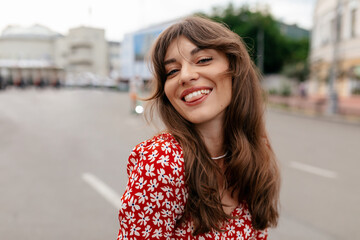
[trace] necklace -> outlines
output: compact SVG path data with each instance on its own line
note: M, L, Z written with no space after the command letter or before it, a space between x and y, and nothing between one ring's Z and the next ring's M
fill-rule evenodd
M221 159L227 156L228 152L229 151L225 152L226 153L220 156L215 157L211 157L212 160L216 160Z

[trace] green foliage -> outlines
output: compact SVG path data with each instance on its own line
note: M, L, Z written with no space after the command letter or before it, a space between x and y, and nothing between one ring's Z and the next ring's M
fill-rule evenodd
M278 95L279 93L277 89L273 88L268 91L269 95Z
M360 95L360 88L355 88L352 90L352 94L356 95Z
M283 84L280 89L280 95L282 96L286 96L284 97L289 96L291 95L291 89L290 85L286 84Z
M282 34L276 21L266 9L253 11L246 5L236 9L231 3L225 8L213 8L212 14L208 17L216 21L225 23L229 28L240 36L248 47L249 53L255 63L260 53L257 53L258 46L257 39L259 31L263 31L264 35L264 73L276 73L281 71L285 63L290 63L294 64L298 62L303 62L307 59L309 48L309 39L296 40L290 39Z
M302 82L306 80L309 74L309 69L307 61L297 61L299 62L289 63L285 64L282 70L282 73L286 76L290 78L294 78L298 80L300 82Z

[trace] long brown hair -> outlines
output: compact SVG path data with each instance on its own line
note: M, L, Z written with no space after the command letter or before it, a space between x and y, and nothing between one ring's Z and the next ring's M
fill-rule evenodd
M227 189L232 190L232 195L237 194L238 200L247 202L251 214L253 227L260 230L277 225L280 177L277 161L267 138L264 121L264 107L261 87L259 81L259 76L240 37L221 24L202 17L189 17L171 26L162 32L155 42L151 54L151 65L155 79L154 92L149 99L151 103L150 112L153 117L154 111L158 112L167 129L181 144L185 161L185 167L186 181L189 192L184 214L181 222L190 218L194 223L194 230L193 235L208 232L212 229L220 230L221 221L231 218L223 211L217 178L218 174L223 174ZM229 61L229 72L232 77L232 100L226 111L223 129L225 142L224 147L230 154L225 160L225 172L221 172L219 166L212 160L200 134L196 129L193 124L182 117L171 104L164 93L164 86L166 79L166 74L164 64L164 58L169 45L180 36L184 36L201 49L214 49L225 53Z

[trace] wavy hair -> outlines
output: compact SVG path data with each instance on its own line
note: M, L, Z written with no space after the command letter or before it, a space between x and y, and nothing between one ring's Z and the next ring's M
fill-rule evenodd
M238 202L246 202L252 217L253 228L260 230L277 225L279 214L279 197L280 175L276 159L267 137L264 120L264 102L258 73L241 38L222 24L210 20L202 17L189 17L165 29L159 36L153 46L150 57L154 80L154 91L150 98L150 120L157 111L167 129L181 144L184 157L186 182L189 192L184 214L178 224L190 219L194 222L194 235L208 232L212 229L220 230L221 222L232 217L224 212L219 191L218 176L222 175L225 180L224 186L231 191L232 196L237 193ZM193 124L181 116L171 104L164 92L164 86L166 79L166 73L164 65L164 58L169 45L180 36L184 36L201 49L214 49L225 53L229 61L229 73L232 77L232 93L231 102L225 111L225 118L223 127L224 141L224 147L230 154L224 161L225 171L221 171L218 165L212 160L201 136Z

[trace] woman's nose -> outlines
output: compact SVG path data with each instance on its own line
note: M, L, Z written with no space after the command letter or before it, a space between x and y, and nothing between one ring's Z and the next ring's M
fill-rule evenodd
M196 66L195 66L191 63L187 63L189 64L184 64L181 69L180 75L179 84L184 84L188 82L193 80L197 80L199 78L199 74L197 71Z

